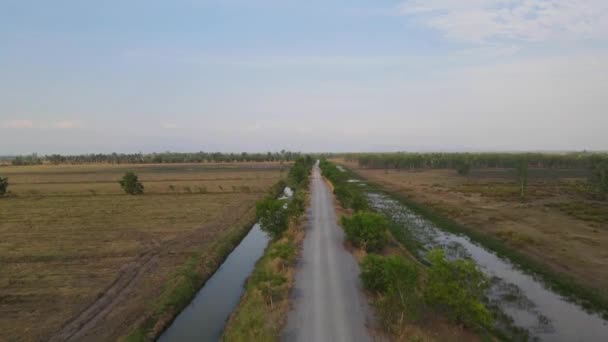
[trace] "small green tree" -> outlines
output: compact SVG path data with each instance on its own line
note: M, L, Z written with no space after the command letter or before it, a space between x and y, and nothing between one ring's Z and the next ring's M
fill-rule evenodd
M358 191L351 191L351 201L350 205L353 210L356 211L363 211L368 209L369 205L366 199L362 193Z
M528 179L528 162L527 158L521 158L517 163L516 168L518 179L518 180L520 187L520 200L523 201L525 200L525 192L527 187Z
M423 293L428 304L446 312L451 319L465 324L473 328L490 328L493 323L493 316L483 303L485 292L489 286L489 282L485 276L471 260L461 260L451 261L447 260L442 250L436 249L429 252L428 257L431 263L428 273L427 284Z
M138 176L132 171L128 171L119 182L124 191L128 194L133 195L143 194L144 190L143 184L138 180Z
M383 216L374 213L361 211L356 213L351 218L345 217L342 218L342 224L347 237L355 246L360 247L369 252L382 250L388 241L387 229L388 225Z
M288 209L284 208L284 201L268 198L257 203L256 208L256 214L261 226L261 229L269 234L274 239L278 239L288 227L289 219Z
M8 189L9 184L8 182L8 178L6 177L0 177L0 196L1 196L5 195Z

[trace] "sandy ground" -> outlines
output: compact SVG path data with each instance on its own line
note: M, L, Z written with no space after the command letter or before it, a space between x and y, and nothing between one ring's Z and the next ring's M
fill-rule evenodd
M293 309L289 314L286 327L283 333L283 341L371 341L366 325L371 321L371 311L362 292L359 277L359 268L356 259L344 247L344 234L337 224L333 198L326 184L321 178L319 168L315 167L313 172L312 193L311 226L306 234L302 254L298 264L293 295Z

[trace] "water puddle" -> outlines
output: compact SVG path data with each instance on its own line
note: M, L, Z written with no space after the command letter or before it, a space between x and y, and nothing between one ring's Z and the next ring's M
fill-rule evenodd
M515 265L471 241L467 237L454 234L438 229L435 225L414 212L398 201L384 194L370 191L367 193L370 204L374 209L386 215L409 232L425 249L442 248L448 257L452 259L470 257L491 280L491 286L487 295L492 305L496 305L514 326L527 331L531 339L546 341L605 341L608 336L608 323L598 315L587 312L578 305L568 301L548 288L540 281L518 269ZM426 251L418 251L422 255Z
M258 259L262 256L269 241L266 233L262 231L259 224L255 224L247 235L206 283L191 302L176 318L170 326L159 338L159 342L220 341L226 321L238 304L243 293L246 280L252 272ZM293 191L286 187L280 199L287 199L293 196Z

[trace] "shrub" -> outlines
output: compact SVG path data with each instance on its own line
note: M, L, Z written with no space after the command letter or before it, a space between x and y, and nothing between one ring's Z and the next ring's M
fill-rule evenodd
M354 191L356 192L351 192L351 208L355 211L361 211L368 210L369 208L368 202L362 193L358 191Z
M8 187L9 183L8 182L8 178L6 177L0 177L0 196L2 196L6 194Z
M492 313L483 305L484 294L490 284L487 279L471 260L461 260L451 261L447 260L442 250L436 249L427 254L431 264L428 273L428 282L425 288L424 294L426 302L437 309L446 312L451 319L469 326L474 329L491 328L493 321Z
M374 213L366 212L357 212L351 218L343 217L342 222L347 238L356 246L364 249L369 252L382 250L386 244L388 239L387 232L387 223L383 216Z
M384 257L371 254L364 257L361 263L361 277L364 287L370 291L380 293L386 293L390 288L401 290L414 291L417 285L418 279L418 272L415 266L411 263L407 262L404 258L397 256Z
M306 206L304 193L300 191L297 191L291 200L288 205L288 209L289 215L295 222L304 214Z
M370 254L363 259L361 263L361 276L362 282L365 288L380 295L375 302L376 309L381 318L384 325L389 330L402 324L404 319L412 321L420 317L424 311L425 307L418 288L419 273L417 267L400 256L383 257Z
M256 208L256 214L261 226L261 229L269 234L274 239L279 238L288 226L288 218L289 220L288 211L284 208L284 204L282 201L270 198L268 198L257 203Z
M119 182L121 186L127 194L135 195L139 194L143 194L144 188L143 184L138 180L138 176L133 172L129 171L130 172L126 172L122 179Z

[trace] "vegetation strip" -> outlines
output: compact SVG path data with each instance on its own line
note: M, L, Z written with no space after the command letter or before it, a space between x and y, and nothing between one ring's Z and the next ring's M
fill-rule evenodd
M295 263L300 245L304 237L304 232L301 228L301 218L309 201L308 191L309 175L314 161L309 157L298 159L290 171L288 178L288 186L295 190L294 196L287 205L273 198L268 198L259 202L256 209L257 214L262 230L266 231L272 239L247 282L245 292L238 306L231 316L225 328L223 339L227 341L278 341L289 307L289 293L293 283Z
M377 191L382 192L399 201L416 213L422 216L441 228L453 233L465 235L475 242L491 250L501 257L511 261L524 271L536 277L540 277L546 285L556 292L574 302L578 303L586 309L600 313L604 318L608 320L608 297L597 290L590 288L579 282L574 278L565 274L554 272L541 263L511 248L498 239L475 231L461 224L457 223L429 207L414 201L402 194L394 191L390 191L373 182L368 182L368 186ZM411 245L415 243L405 234L400 234L402 243ZM354 174L358 178L362 178L359 174L349 169L344 169Z
M408 326L413 325L423 326L438 315L458 324L462 324L483 336L491 336L496 334L493 328L493 315L484 303L484 293L490 282L471 260L449 261L441 250L434 250L429 252L430 265L426 267L411 258L411 254L405 252L389 231L390 224L382 215L371 212L367 205L354 199L362 198L361 190L350 182L347 171L339 168L323 159L321 166L324 175L332 182L336 196L342 206L354 210L352 216L343 216L341 221L347 238L353 245L363 250L364 255L361 259L361 278L364 286L369 293L380 317L385 332L395 339L410 338L423 338L418 334L408 333ZM398 246L397 251L388 249L390 240Z
M247 234L256 221L255 216L252 209L241 227L235 227L222 239L214 244L209 250L201 251L192 255L184 265L165 283L163 291L152 303L149 311L130 334L122 338L123 341L131 342L144 341L152 341L159 337L177 316L191 301L198 291L219 267L228 256ZM284 181L279 181L270 192L270 196L275 197L283 191Z

